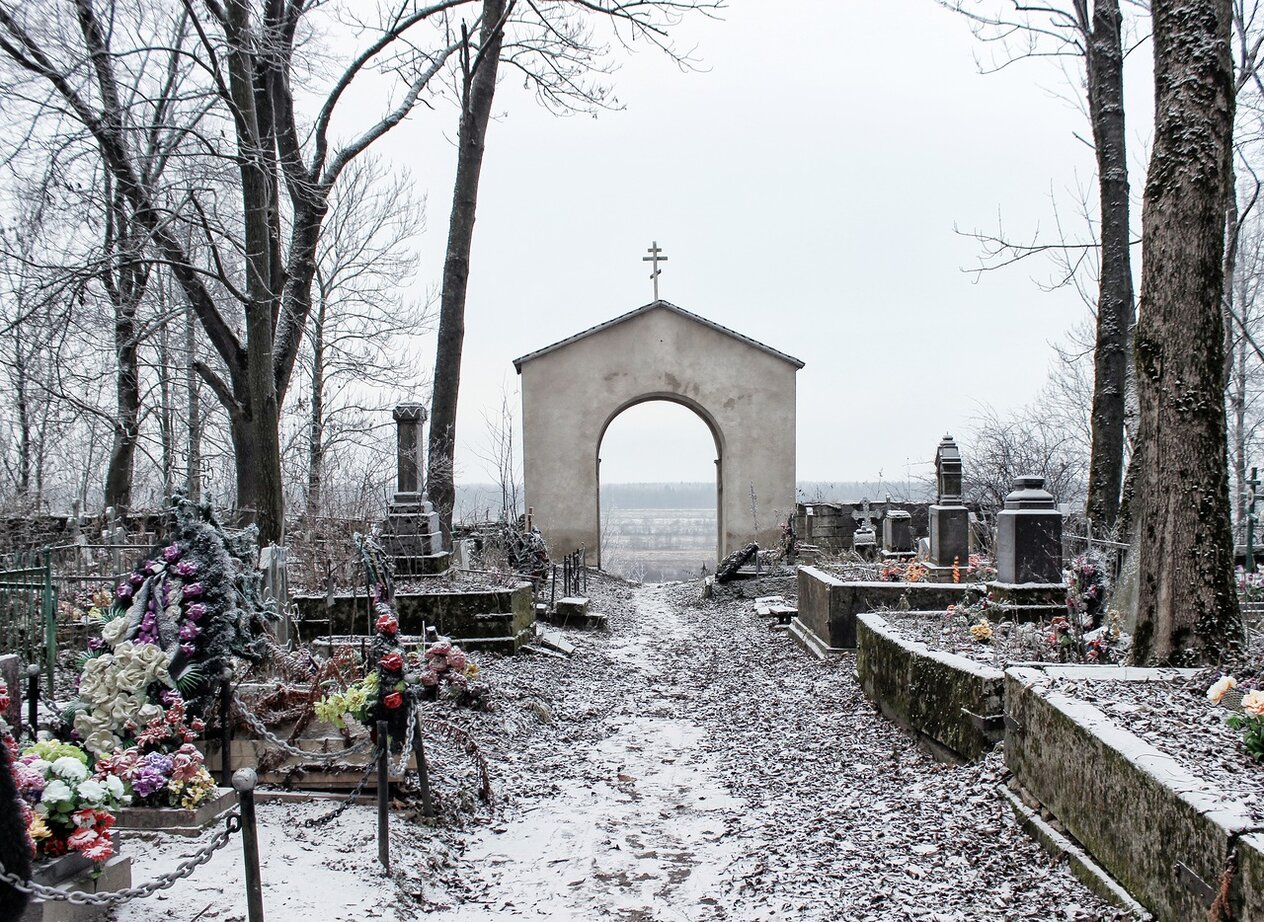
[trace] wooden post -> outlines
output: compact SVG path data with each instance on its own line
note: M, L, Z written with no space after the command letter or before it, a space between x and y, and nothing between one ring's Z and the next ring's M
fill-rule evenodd
M432 799L424 747L423 729L421 716L418 712L414 714L415 725L413 749L417 764L423 805L423 816L428 817L436 816Z

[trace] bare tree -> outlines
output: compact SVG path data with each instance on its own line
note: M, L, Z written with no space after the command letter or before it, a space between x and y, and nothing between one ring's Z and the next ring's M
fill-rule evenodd
M1073 58L1083 62L1085 94L1097 167L1099 200L1098 273L1091 444L1086 513L1091 522L1106 530L1113 529L1119 510L1126 452L1125 419L1127 415L1131 338L1135 317L1130 249L1132 243L1129 226L1130 201L1127 169L1123 91L1124 40L1120 0L1073 0L1034 4L1013 0L985 5L967 0L940 0L942 5L968 16L978 37L1004 50L992 65L996 70L1022 58L1042 57ZM1005 248L1008 261L1046 248ZM1145 5L1133 0L1132 5L1143 9Z
M1138 663L1152 664L1224 659L1241 640L1241 616L1234 586L1226 456L1224 335L1222 313L1226 198L1232 151L1234 76L1230 54L1231 10L1229 0L1157 0L1152 4L1156 94L1155 142L1145 191L1141 306L1135 346L1140 414L1137 457L1137 527L1140 540L1140 580L1134 656Z
M608 48L594 37L592 21L605 22L622 43L643 38L683 66L690 60L668 41L669 31L689 12L711 13L723 7L723 0L573 0L556 4L530 0L483 0L477 48L463 23L460 47L458 156L442 285L429 440L428 492L441 514L444 531L450 535L455 499L454 479L457 409L463 348L466 299L480 176L500 61L522 74L543 105L557 112L591 111L615 105L601 76L609 73Z

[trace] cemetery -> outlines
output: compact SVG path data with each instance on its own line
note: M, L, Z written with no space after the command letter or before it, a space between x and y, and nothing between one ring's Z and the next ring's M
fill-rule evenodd
M1257 168L1264 124L1264 0L950 1L739 6L720 0L444 0L433 3L0 1L0 493L0 922L260 922L282 920L846 922L1264 922L1264 579L1259 562L1258 459L1264 440L1264 222ZM1054 93L1025 71L1050 59L1067 85Z

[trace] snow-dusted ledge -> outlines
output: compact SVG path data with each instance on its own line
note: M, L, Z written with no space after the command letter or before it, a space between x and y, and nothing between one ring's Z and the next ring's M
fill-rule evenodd
M1237 852L1237 872L1230 877L1229 895L1234 919L1264 919L1264 839L1244 804L1195 776L1170 756L1117 725L1097 707L1054 690L1054 678L1150 682L1170 680L1188 671L1122 667L1020 666L1005 672L1006 762L1020 786L1042 804L1087 851L1139 901L1163 920L1204 919L1222 882L1230 853Z
M856 674L865 693L888 718L913 731L936 750L956 759L975 760L989 751L1002 736L1003 672L957 655L931 649L926 644L905 639L878 613L858 614Z

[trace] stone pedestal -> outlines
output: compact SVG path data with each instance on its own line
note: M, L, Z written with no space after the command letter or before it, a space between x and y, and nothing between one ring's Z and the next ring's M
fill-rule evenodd
M424 495L397 492L389 505L381 541L384 551L393 561L396 576L427 576L445 574L450 566L450 553L445 550L439 515Z
M866 523L855 531L853 537L853 548L856 554L866 560L875 560L877 555L877 538L874 529Z
M949 505L934 504L929 507L930 565L938 569L950 569L956 564L962 571L969 566L969 511L964 505L957 504Z
M888 509L883 521L883 550L886 555L912 555L914 551L914 546L911 523L911 514L904 510L898 510Z
M93 867L90 861L85 868L75 862L61 863L62 859L38 869L34 875L35 882L69 892L77 891L91 893L110 892L129 888L132 884L131 858L115 856L102 865L97 876L92 876ZM93 920L103 920L111 916L111 907L80 905L62 901L32 901L21 918L21 922L89 922Z

